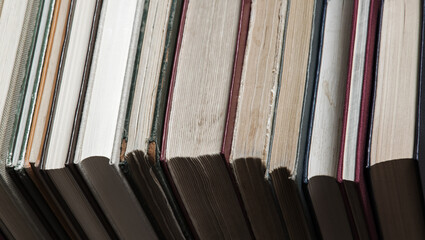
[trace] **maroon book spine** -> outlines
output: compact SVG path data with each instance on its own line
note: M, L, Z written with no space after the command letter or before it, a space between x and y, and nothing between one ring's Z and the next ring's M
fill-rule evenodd
M338 161L337 176L337 180L340 185L341 194L343 199L353 235L357 240L359 237L355 227L355 223L353 215L349 206L350 206L346 191L342 183L343 181L343 162L345 142L346 137L348 116L349 102L351 90L352 67L353 63L354 54L354 50L356 35L357 26L358 10L359 0L355 0L353 13L350 46L348 67L348 71L346 87L346 91L344 107L344 113L343 118L341 140L340 149L340 153Z
M234 63L230 93L227 114L224 136L221 155L223 155L227 163L229 163L233 138L235 122L237 106L238 106L238 101L240 85L245 54L248 31L249 31L249 24L251 8L251 0L242 0L241 12L239 26L237 42Z
M369 13L367 39L366 46L365 61L362 92L361 99L356 152L355 177L354 181L357 185L357 189L368 229L369 235L371 239L378 239L378 235L377 231L366 182L364 172L366 165L367 153L367 149L369 137L368 133L370 122L370 115L372 100L372 92L375 73L376 53L376 41L379 17L381 6L381 0L371 0ZM344 145L346 133L345 132L346 128L349 102L353 51L356 30L355 25L357 14L358 0L355 2L355 13L353 19L353 27L351 43L349 67L349 72L347 82L346 100L344 108L343 129L342 135L340 156L338 164L337 181L342 184ZM348 199L342 186L343 197L348 205ZM347 215L352 216L351 210ZM352 217L350 222L354 224Z
M170 114L172 103L173 92L174 88L179 57L184 29L189 0L183 0L183 6L180 23L179 30L176 47L172 72L170 82L169 91L166 110L165 116L161 150L160 158L160 162L163 170L169 183L179 205L184 206L181 198L177 190L174 182L169 171L166 158L166 141L168 133L168 126ZM188 223L191 233L196 239L200 239L199 238L189 217L186 209L182 206L182 212L184 216Z
M364 80L362 94L362 99L360 111L360 119L358 133L356 168L355 181L359 186L361 201L370 236L373 239L378 239L377 227L375 222L364 174L366 164L368 140L368 134L370 123L370 115L372 99L372 92L375 73L376 53L376 43L378 24L382 0L371 0L368 28L368 36L366 48L366 54L364 72Z
M224 136L222 146L221 155L225 162L234 188L246 222L250 226L251 225L242 198L241 193L232 168L230 164L230 157L233 139L236 115L238 103L240 86L245 55L246 46L249 29L250 16L251 12L251 0L242 0L238 31L237 42L233 67L232 79L227 112ZM249 229L252 237L255 238L251 227Z

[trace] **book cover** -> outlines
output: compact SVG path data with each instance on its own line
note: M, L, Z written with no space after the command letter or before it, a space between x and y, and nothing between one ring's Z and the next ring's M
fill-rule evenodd
M356 207L361 209L363 216L357 223L367 227L367 235L372 239L377 239L378 237L376 225L368 191L365 173L367 154L367 147L368 131L370 120L370 110L372 99L372 88L374 79L374 75L376 55L376 41L381 4L381 0L372 0L370 3L368 23L364 69L363 84L361 94L361 98L359 120L357 136L356 153L355 174L354 185L350 183L344 186L342 177L343 173L343 162L345 131L347 125L348 109L350 94L351 71L349 71L349 75L347 79L347 85L346 98L343 123L342 144L338 166L337 178L341 186L342 193L349 213L353 233L358 237L359 235L356 228L356 221L353 217L352 211L356 211ZM352 69L354 45L356 29L356 25L353 24L350 54L349 69ZM355 12L353 16L353 23L355 23L357 19L359 1L355 1ZM355 195L347 195L347 188L355 191ZM359 199L359 201L349 201Z
M160 159L163 170L168 180L179 205L181 206L183 214L195 239L205 236L243 236L248 239L253 237L246 218L243 214L242 209L229 175L229 170L221 153L221 149L223 142L223 135L220 141L215 141L214 148L220 143L220 147L212 154L205 155L191 158L183 157L170 157L165 153L172 148L167 148L167 140L170 134L170 117L172 113L171 109L175 108L176 102L173 103L173 98L177 96L175 86L178 85L176 79L179 74L177 70L180 65L184 64L193 63L193 59L184 58L185 62L181 57L183 52L189 54L187 49L182 48L182 44L189 39L186 35L185 30L190 31L190 27L196 25L192 16L194 7L190 8L191 4L186 0L183 5L183 10L181 20L168 97L167 107L165 117ZM205 201L201 200L206 198L207 194L192 195L190 196L178 190L178 185L182 184L180 190L184 191L189 190L188 179L199 179L199 184L196 184L195 188L201 188L206 187L210 191L216 192L221 196L227 196L226 204L222 199L213 205L208 205ZM203 171L199 164L195 164L193 171L194 174L180 175L173 175L172 171L180 172L189 164L194 163L199 161L206 168L214 168L214 170L207 170ZM193 206L186 204L190 201L194 201L206 207L204 212L205 214L194 216L195 212ZM232 28L236 26L235 15L232 15L232 27L231 31L235 31L235 39L232 38L232 45L236 51L237 34L238 28ZM212 10L208 9L204 6L211 4L203 4L199 3L196 5L205 7L203 11L208 12L209 17L218 14L217 8ZM214 214L215 210L219 217L211 222L207 227L207 219L206 215ZM240 23L240 14L246 2L242 0L238 5L238 14L237 23ZM224 1L219 1L218 4L221 8L228 5L232 7L231 11L235 10L236 3L229 4ZM223 126L223 134L226 122L226 115L219 115L220 123L216 126ZM235 51L232 51L232 65L227 65L230 58L225 58L226 68L233 66L234 62ZM230 85L232 76L230 74L229 79L229 86L223 87L223 89L230 92ZM221 29L223 24L223 18L214 30ZM218 43L213 45L212 50L223 42L216 40L210 40ZM228 103L226 98L226 105L220 105L220 109L227 109ZM200 52L200 57L205 58L205 52ZM202 38L210 37L210 35L206 36L202 33ZM205 185L206 181L211 181L211 184ZM204 125L200 124L200 129L204 129ZM189 137L188 142L196 138ZM197 109L191 113L196 112L202 114ZM188 14L188 9L192 11L192 14ZM182 81L186 85L189 81ZM217 184L221 185L221 189L218 188ZM228 211L222 212L225 207ZM229 57L225 50L221 49ZM199 102L193 105L198 106ZM207 66L203 62L202 66ZM226 215L232 215L227 218ZM228 73L226 69L226 77ZM177 181L175 177L179 177Z
M120 167L131 187L145 211L157 233L160 236L170 238L178 238L183 237L190 240L192 237L179 207L173 195L159 161L166 106L171 75L176 46L179 26L183 5L183 0L173 0L171 3L169 16L167 22L166 35L158 84L155 100L151 131L147 149L141 149L125 154L128 131L137 76L137 71L141 52L136 57L136 62L134 70L124 130ZM138 49L141 49L142 41L144 35L146 24L147 12L149 8L149 1L146 1L140 39ZM150 188L149 195L145 190ZM154 174L150 173L152 170Z
M368 132L367 158L365 176L372 201L371 205L375 215L379 238L388 239L425 239L425 232L423 227L425 223L424 208L420 172L420 124L420 98L422 85L421 80L422 75L423 39L423 1L412 1L402 5L398 2L382 1L379 12L377 41L376 46L376 65L373 70L372 95L372 102ZM377 121L384 110L388 110L382 104L382 96L391 96L395 93L390 91L400 91L398 101L392 102L386 105L393 105L389 113L399 119L395 123L393 119L387 121L394 124L393 128L385 129L384 133L391 132L395 129L401 130L397 135L397 140L404 139L412 148L401 148L401 150L407 150L401 156L395 157L389 152L381 150L380 154L384 156L377 157L377 148L390 147L400 152L400 143L390 145L382 139L380 145L376 144L378 134L373 131L384 127L381 121ZM418 71L409 76L402 72L404 79L400 79L403 85L416 84L418 95L401 88L384 88L385 85L398 80L392 76L393 67L385 68L381 66L394 64L395 58L399 63L401 56L395 56L390 59L385 57L385 53L392 50L396 46L402 48L401 52L411 50L411 54L404 54L405 58L401 61L402 65L406 61L418 62L416 67L414 63L396 70L399 71ZM396 42L393 36L390 41L385 41L403 27L414 26L419 28L412 28L409 37L405 37L404 41L415 41L418 45L418 49L413 48L400 41ZM401 26L391 22L395 18L404 18L405 24ZM409 120L408 124L399 125L400 116ZM405 98L410 98L411 104L397 104ZM414 109L415 123L410 122L413 112L406 109ZM410 10L411 14L405 16L403 13ZM384 78L380 74L388 74L388 77ZM392 15L387 14L393 8L398 9L391 11ZM388 26L394 26L389 32ZM413 129L413 135L407 129ZM416 60L415 53L418 57Z
M30 205L23 199L18 186L13 182L13 178L7 173L7 160L9 159L10 143L15 138L16 120L16 115L20 112L22 107L20 103L22 96L22 90L27 82L26 74L29 67L28 63L32 60L32 55L37 28L38 17L43 5L40 1L35 0L33 1L25 1L25 4L14 2L8 2L1 6L2 10L9 9L7 13L3 12L2 26L7 26L7 19L11 18L10 14L14 14L18 16L24 12L23 18L13 26L14 30L13 34L6 29L5 36L19 34L16 42L11 45L5 45L10 49L17 47L15 56L7 56L8 59L14 61L13 68L10 76L4 76L3 82L4 90L7 91L3 99L0 104L0 108L2 112L0 130L0 156L2 160L0 166L0 183L1 195L4 196L0 204L7 207L1 213L1 217L3 221L2 227L6 227L10 230L2 229L6 234L10 234L12 238L33 238L44 235L48 235L47 230L39 220L36 213L32 210ZM25 224L28 231L22 231L17 224ZM14 9L14 11L9 10Z

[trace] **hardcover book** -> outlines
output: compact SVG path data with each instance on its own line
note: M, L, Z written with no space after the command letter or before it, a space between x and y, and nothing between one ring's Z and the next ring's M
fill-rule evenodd
M342 193L347 209L353 235L357 238L362 239L378 239L378 235L366 180L365 170L367 155L367 144L370 113L370 109L372 101L372 88L373 84L376 52L376 40L381 2L378 0L370 1L356 1L354 9L349 64L345 101L340 155L337 175L338 181L341 185Z
M9 153L10 143L14 141L17 120L14 116L18 115L22 108L20 103L27 80L26 75L32 58L31 54L33 50L38 28L37 24L39 15L43 5L42 1L10 1L0 4L0 33L0 51L3 55L0 59L0 104L0 176L1 206L0 215L1 221L0 228L5 237L10 238L37 238L43 236L49 239L49 234L38 217L36 213L25 200L12 180L6 171L6 165ZM22 230L22 225L25 225L25 231Z
M83 180L104 213L118 238L133 239L142 236L148 239L157 239L157 235L146 215L119 168L120 152L126 110L131 80L134 70L134 64L138 49L137 50L144 11L145 1L135 0L125 2L104 0L101 13L88 81L87 90L84 96L84 102L79 100L77 108L83 107L81 115L77 114L76 118L81 121L77 123L78 129L74 156L72 166L76 168L82 178L75 178L76 181ZM72 135L73 139L77 135Z
M53 12L51 25L46 50L44 63L41 70L41 76L35 97L34 110L29 117L32 118L28 132L28 141L26 145L23 168L17 169L14 173L12 169L8 169L14 176L16 182L21 185L21 190L30 197L28 200L38 207L41 212L45 213L45 217L49 223L54 229L58 229L57 234L62 237L65 233L60 230L63 228L67 235L74 237L84 235L79 225L75 220L73 215L69 210L62 197L49 187L49 183L42 175L39 170L41 165L41 159L48 129L48 124L51 120L50 115L52 108L53 101L61 74L63 63L65 58L70 26L72 19L75 2L70 0L65 1L57 0L55 4ZM58 223L63 227L58 227Z
M265 176L268 157L268 151L270 140L271 124L276 97L276 90L279 85L279 75L284 45L284 35L288 11L288 1L253 2L245 1L242 7L237 49L228 114L226 125L225 140L223 144L224 155L231 169L252 229L255 237L261 239L287 238L284 222L279 214L278 207L275 203L271 189ZM277 25L271 32L263 25ZM239 58L240 51L244 53L243 58ZM274 11L265 11L272 8ZM243 28L249 26L248 30Z
M241 10L245 1L185 1L184 5L172 75L165 121L161 157L162 164L195 238L205 239L232 238L252 239L252 234L248 224L228 171L225 161L220 154L223 141L223 134L225 130L226 116L234 60L237 44L237 36Z
M140 52L136 58L135 68L126 116L121 153L121 160L120 167L144 209L159 237L169 239L190 239L191 235L169 185L163 172L159 160L169 83L170 82L180 20L183 4L182 0L159 1L151 0L145 2L139 45Z
M374 206L379 226L381 237L385 239L425 239L425 228L424 205L421 192L420 179L416 152L420 151L416 142L416 129L421 129L417 124L417 110L420 69L420 51L423 40L421 29L423 14L423 1L415 0L416 1L401 2L383 1L380 24L380 33L378 41L377 54L376 80L374 88L370 138L368 166L372 196L374 200Z
M349 62L350 36L354 6L354 0L336 1L327 0L324 9L321 42L321 54L317 71L317 79L315 89L308 149L307 156L308 160L306 170L308 191L313 209L323 239L353 239L348 217L337 179L337 171L340 148L344 102Z
M52 192L61 197L64 205L68 207L84 235L91 239L96 237L107 238L114 238L116 235L92 194L87 190L87 185L80 181L78 172L72 171L75 169L66 164L71 160L68 157L71 136L73 129L73 122L79 97L79 92L82 87L84 69L88 64L86 59L91 57L93 50L89 47L90 41L94 42L96 34L92 32L97 29L97 26L102 5L102 1L91 0L87 1L76 1L72 19L72 27L65 39L66 43L66 47L63 52L67 56L61 58L65 60L61 65L49 115L49 120L46 127L46 136L42 148L39 167L42 177L47 183Z
M287 1L268 1L259 2L243 1L239 27L238 42L231 89L223 148L224 155L230 167L250 223L255 239L287 239L287 234L278 207L275 203L271 189L265 175L267 165L271 126L276 98L276 90L279 85L279 75L284 45L284 35L289 5ZM263 27L266 26L277 26L271 30ZM268 12L267 9L274 9Z
M277 92L278 101L274 110L273 129L271 135L269 167L268 171L277 200L289 234L291 239L316 239L318 235L314 223L314 216L309 211L308 203L305 199L303 177L311 108L313 100L313 94L319 53L320 33L322 24L323 4L322 0L314 1L291 1L287 25L285 47L280 78L280 85Z

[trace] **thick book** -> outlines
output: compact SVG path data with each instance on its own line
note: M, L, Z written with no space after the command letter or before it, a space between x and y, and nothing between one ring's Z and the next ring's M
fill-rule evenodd
M125 117L136 55L138 51L138 44L144 11L145 1L135 0L123 2L122 1L103 1L94 51L91 61L91 66L87 88L84 98L84 102L79 101L77 108L84 107L80 116L78 112L76 118L82 121L78 125L78 136L73 160L69 167L74 167L79 174L81 180L85 182L111 225L118 238L131 239L142 236L148 239L157 239L157 235L137 199L119 168L121 146ZM76 135L72 134L71 145L73 140ZM78 181L77 175L73 176Z
M320 33L322 25L323 5L323 0L291 2L288 17L283 59L280 75L280 83L277 93L278 101L275 106L275 113L273 121L273 129L271 133L270 154L268 174L289 235L291 239L316 239L318 234L314 223L314 216L309 212L308 202L304 196L303 172L304 168L311 109L313 101L313 94L319 53Z
M287 239L287 234L278 207L274 200L273 193L267 180L266 173L270 140L271 124L276 97L276 90L279 86L282 56L285 43L284 36L289 4L286 0L279 0L275 1L242 2L238 39L238 43L234 68L226 125L226 130L222 150L230 168L253 232L256 239ZM270 30L266 26L277 26Z
M252 239L252 234L244 214L224 160L220 153L223 141L234 59L237 46L238 29L241 10L245 1L220 1L185 1L184 5L172 75L165 120L161 156L161 161L174 192L195 238L206 239L231 238Z
M371 192L374 200L373 204L380 231L380 237L384 239L425 239L425 227L424 204L421 191L421 183L416 152L421 151L416 142L416 132L421 126L417 124L418 95L420 84L421 50L423 42L422 27L423 11L423 2L419 0L404 3L396 1L383 1L382 5L377 53L377 61L374 90L368 157L368 167Z
M188 239L192 237L177 202L172 194L172 190L167 181L159 161L163 128L168 92L177 40L179 26L183 4L183 0L170 0L166 1L145 1L144 14L142 21L142 25L138 49L140 49L135 61L135 66L124 128L120 167L135 194L157 232L159 237L169 239Z
M313 103L307 155L306 178L306 183L313 211L323 239L353 239L348 216L345 208L344 201L337 179L337 170L340 150L345 94L349 62L350 37L355 0L339 1L327 0L324 7L320 55Z
M353 21L348 74L345 101L341 146L337 177L341 187L350 221L353 234L356 238L363 239L378 239L378 235L372 207L367 185L365 173L367 154L368 133L370 114L370 109L372 101L372 90L375 68L376 46L376 40L381 2L380 0L374 0L370 1L355 1L355 10L353 16Z

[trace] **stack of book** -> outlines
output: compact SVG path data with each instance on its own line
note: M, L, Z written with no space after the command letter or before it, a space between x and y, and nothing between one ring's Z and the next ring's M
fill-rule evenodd
M8 239L425 239L425 86L423 82L425 61L425 2L418 0L231 0L0 0L0 237Z

